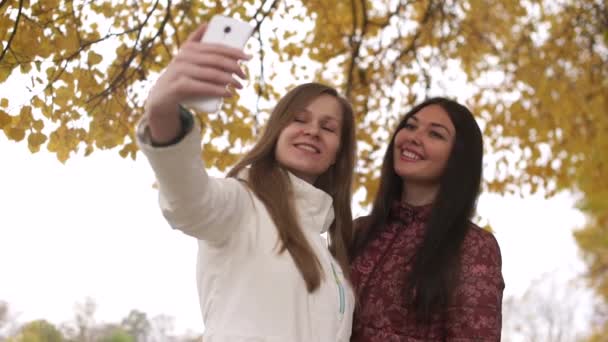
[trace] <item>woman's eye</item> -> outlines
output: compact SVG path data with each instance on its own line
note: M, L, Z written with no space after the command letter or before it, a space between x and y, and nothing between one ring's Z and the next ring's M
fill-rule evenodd
M330 132L335 132L335 128L328 126L323 126L322 129L323 129Z
M437 132L433 131L431 131L430 134L432 137L441 139L445 139L443 135Z
M404 126L405 129L409 130L413 130L417 127L416 126L410 123L406 123Z

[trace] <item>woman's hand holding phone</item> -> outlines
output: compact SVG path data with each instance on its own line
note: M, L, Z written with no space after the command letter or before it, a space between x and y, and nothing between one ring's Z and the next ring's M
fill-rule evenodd
M251 58L239 49L226 46L222 44L200 42L207 29L207 25L203 24L188 37L168 66L163 72L149 93L145 106L145 115L147 116L150 133L153 142L161 144L174 140L179 134L181 130L181 123L179 117L179 104L190 99L196 98L229 97L233 95L228 86L240 89L242 85L232 75L237 75L241 78L245 78L245 74L239 65L239 61Z

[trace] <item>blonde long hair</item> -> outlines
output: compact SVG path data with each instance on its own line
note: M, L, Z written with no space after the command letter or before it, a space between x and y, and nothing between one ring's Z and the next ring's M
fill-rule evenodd
M271 114L262 136L256 144L228 174L228 177L236 177L243 168L249 167L249 176L246 183L265 205L278 230L280 246L279 253L289 252L306 283L308 291L312 292L319 287L322 276L322 270L318 259L306 238L298 222L292 194L292 186L286 171L277 161L275 157L276 145L280 134L285 127L293 121L295 114L320 95L327 94L336 98L342 105L343 115L340 146L336 156L336 162L324 173L317 178L314 186L329 194L333 200L335 218L328 231L329 250L338 261L347 277L349 268L348 249L353 239L351 206L352 190L352 181L356 155L355 122L352 108L349 102L338 94L335 89L318 83L307 83L298 86L287 93L278 103Z

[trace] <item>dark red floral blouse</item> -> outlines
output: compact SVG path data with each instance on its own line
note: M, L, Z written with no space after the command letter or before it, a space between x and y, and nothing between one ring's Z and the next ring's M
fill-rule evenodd
M397 203L392 207L387 227L368 243L364 251L353 260L352 275L357 300L351 342L402 342L427 341L500 341L501 327L501 306L504 283L501 271L501 256L498 244L492 234L473 225L466 236L463 244L461 272L458 286L446 310L445 318L435 317L430 324L417 324L413 315L413 308L406 303L403 293L406 274L411 271L414 253L422 241L425 225L431 210L431 206L413 207Z

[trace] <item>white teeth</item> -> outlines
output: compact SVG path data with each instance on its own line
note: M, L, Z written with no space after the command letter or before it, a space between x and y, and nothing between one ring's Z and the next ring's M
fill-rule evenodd
M402 151L401 155L409 159L416 160L422 159L418 156L418 155L412 152L406 150L402 150Z
M298 148L306 150L311 152L318 153L319 153L318 149L315 148L309 145L299 144L297 146Z

